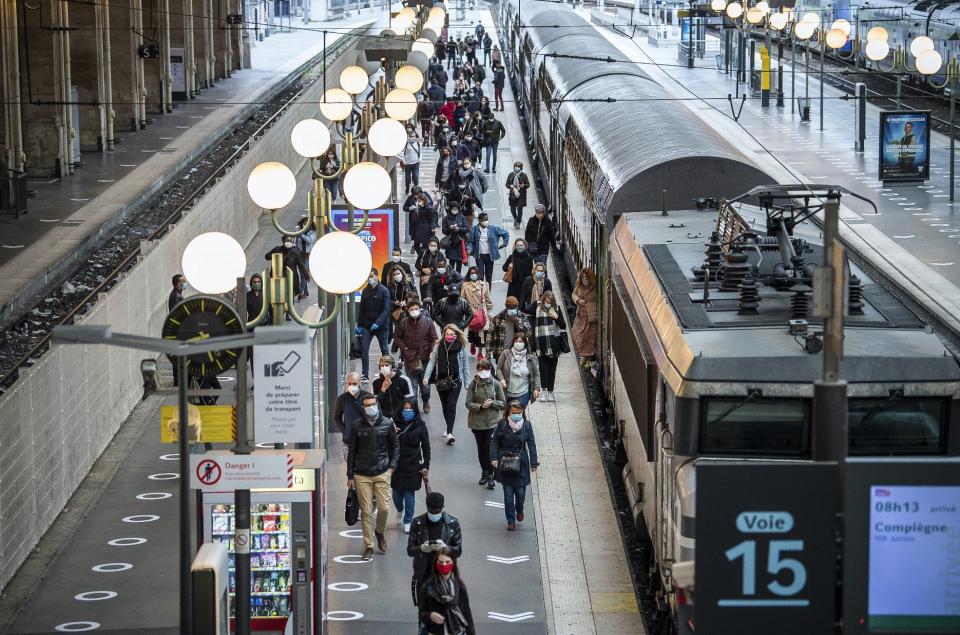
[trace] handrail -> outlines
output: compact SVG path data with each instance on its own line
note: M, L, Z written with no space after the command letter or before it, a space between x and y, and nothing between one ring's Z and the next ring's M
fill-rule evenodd
M158 239L168 232L170 225L175 224L185 209L189 208L193 202L204 195L208 187L222 176L276 120L292 104L303 95L304 91L319 78L319 74L284 103L255 131L179 205L170 213L158 227L144 240L149 241ZM67 324L89 303L93 303L98 295L116 284L120 275L134 265L136 260L141 254L141 247L137 246L95 287L70 309L55 326ZM0 396L18 379L20 367L32 365L31 358L42 354L44 348L48 347L52 332L52 327L30 350L19 358L9 370L0 377ZM305 73L323 63L324 53L319 53L290 73L274 94L281 94L286 87L302 78ZM335 58L351 45L368 29L366 25L354 29L340 38L326 54L328 58Z

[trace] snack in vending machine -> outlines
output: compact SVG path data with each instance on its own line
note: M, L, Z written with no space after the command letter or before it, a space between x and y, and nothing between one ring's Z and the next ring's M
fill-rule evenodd
M213 515L212 530L215 533L223 533L229 531L230 525L229 521L231 517L223 515Z
M254 585L253 590L255 592L261 592L262 588L261 581L261 576L259 573L254 575L253 580L254 580L253 585Z
M277 520L276 516L263 516L261 525L263 531L272 532L277 531Z
M288 549L288 538L287 534L279 534L278 546L279 549Z
M277 554L277 566L286 569L290 569L290 554L287 552L281 552Z
M285 596L280 598L279 605L279 609L281 613L286 614L289 609L289 599Z
M278 566L277 554L273 552L265 552L261 554L261 567L266 568L274 568Z
M279 548L278 546L279 544L277 535L274 535L270 536L270 548L275 550Z
M261 554L257 553L250 553L250 565L251 569L255 569L259 568L263 566L261 562Z
M280 573L278 580L278 591L287 591L287 584L288 580L285 572Z

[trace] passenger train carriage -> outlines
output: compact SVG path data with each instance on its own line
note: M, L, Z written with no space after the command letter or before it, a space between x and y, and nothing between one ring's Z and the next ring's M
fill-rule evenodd
M689 626L679 599L686 581L674 578L676 564L694 559L696 534L695 499L697 465L710 460L811 461L812 382L820 377L822 360L817 350L822 324L810 314L812 275L823 259L818 230L754 205L757 197L728 202L739 194L776 183L680 103L661 99L667 93L637 65L600 60L623 60L623 55L585 21L559 4L514 0L501 5L500 19L505 59L531 147L538 184L561 229L565 267L571 278L585 265L597 271L601 286L599 359L604 387L615 413L619 442L627 461L622 475L636 524L651 540L664 605L671 610L673 627L683 633ZM957 455L960 451L960 368L935 334L903 303L850 261L847 293L851 315L846 321L842 375L849 383L848 434L851 454L908 455ZM704 210L692 211L698 198Z

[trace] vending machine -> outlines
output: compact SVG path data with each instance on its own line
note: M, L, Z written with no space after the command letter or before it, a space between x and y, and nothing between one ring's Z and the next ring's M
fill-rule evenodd
M251 630L258 633L275 634L313 635L323 633L322 615L325 608L325 559L326 549L324 473L322 464L319 469L293 469L293 485L288 489L251 490L250 566L251 570ZM203 491L201 495L202 537L204 542L225 543L228 553L228 580L230 627L234 632L236 584L234 540L236 524L233 492L217 492Z

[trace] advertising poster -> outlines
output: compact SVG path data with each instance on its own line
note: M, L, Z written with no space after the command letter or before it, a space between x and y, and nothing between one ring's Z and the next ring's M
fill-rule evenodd
M311 442L313 438L313 411L312 342L293 344L259 345L254 347L254 403L255 407L254 424L255 437L258 442L277 443Z
M191 429L190 439L195 442L214 443L230 443L235 442L236 425L234 415L234 406L197 406L189 403L188 408L189 425ZM161 406L161 443L178 443L179 411L177 405ZM199 439L197 434L199 429Z
M370 211L366 228L358 235L371 250L372 265L381 273L383 268L391 259L391 251L396 239L394 232L394 222L397 212L396 206L386 206ZM348 212L345 207L333 206L331 212L333 221L336 227L342 230L348 229ZM362 212L355 212L355 222L358 223L362 217Z
M921 181L929 179L930 127L930 112L880 112L880 125L879 180L886 182L903 182Z

